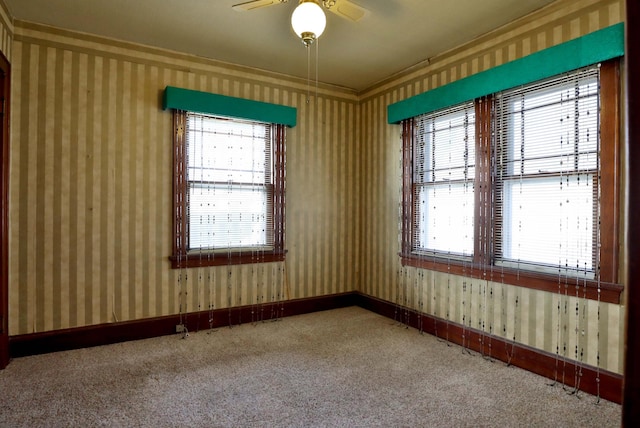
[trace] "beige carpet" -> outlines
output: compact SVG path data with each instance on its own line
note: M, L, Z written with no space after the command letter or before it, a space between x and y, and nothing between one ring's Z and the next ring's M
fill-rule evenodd
M178 335L93 348L14 359L0 375L0 427L68 426L153 427L447 427L620 427L621 406L584 394L570 395L560 385L548 386L549 380L525 371L466 352L361 308L353 307L287 318L281 320L192 333L185 340Z

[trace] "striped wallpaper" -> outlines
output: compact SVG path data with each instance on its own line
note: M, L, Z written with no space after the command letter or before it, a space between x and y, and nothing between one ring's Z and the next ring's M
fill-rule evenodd
M557 355L597 366L596 353L600 352L599 368L622 373L623 307L457 276L400 266L399 256L401 173L399 126L386 124L386 106L391 103L547 47L624 20L624 0L560 0L545 9L411 69L360 94L321 85L317 96L306 101L306 81L134 44L18 21L11 23L4 8L0 8L1 49L9 53L13 71L10 216L10 335L14 335L202 310L330 294L355 290L549 352L567 348ZM171 270L168 259L171 249L171 114L161 110L160 95L166 84L298 107L298 125L287 133L286 262L260 265ZM576 358L573 351L577 343L586 353Z
M367 147L361 158L362 182L360 215L368 220L362 223L361 277L361 292L417 309L440 318L555 354L559 359L566 358L619 373L623 370L624 307L620 305L600 303L564 295L540 291L402 266L398 257L401 225L401 126L386 124L386 105L554 45L564 42L624 20L624 0L593 0L567 1L561 0L533 14L457 49L430 60L429 64L406 71L402 76L388 80L360 95L361 120L359 125L363 146Z
M13 66L10 240L10 335L204 310L353 291L356 281L354 242L358 242L359 223L356 172L358 104L355 94L323 86L307 103L307 82L185 55L22 22L16 22L12 56ZM161 109L161 92L168 85L293 106L298 108L298 126L287 131L287 259L285 263L179 270L170 269L172 206L172 113Z

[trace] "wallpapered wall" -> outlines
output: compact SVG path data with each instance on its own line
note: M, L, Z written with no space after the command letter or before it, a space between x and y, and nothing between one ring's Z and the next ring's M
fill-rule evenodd
M624 20L623 0L563 1L444 55L360 95L321 85L318 98L306 103L306 84L302 81L170 52L22 22L11 23L4 8L0 9L1 47L10 59L13 71L10 240L10 335L22 334L193 311L356 290L553 353L566 344L569 359L576 344L586 349L582 361L595 366L598 349L601 368L622 373L623 307L548 293L401 266L399 258L401 171L399 126L386 124L386 105L491 67ZM171 270L169 264L171 220L171 114L160 109L161 90L170 85L298 107L298 126L287 131L287 262L265 265Z
M362 158L362 215L367 214L363 227L361 292L418 309L435 316L513 341L594 366L598 366L597 355L600 351L600 367L622 374L624 315L624 307L507 285L401 266L399 257L401 182L401 125L386 125L386 106L398 101L554 45L573 39L624 20L624 2L620 0L588 1L561 1L464 46L432 59L429 64L407 71L403 76L386 82L360 95L362 145L366 148Z
M354 248L360 223L356 183L358 107L355 94L320 86L318 99L307 100L307 81L290 79L171 52L123 43L23 22L16 22L12 58L13 72L11 182L10 331L12 335L157 316L350 291L354 289L356 257ZM298 126L287 130L287 259L285 263L181 270L170 269L172 206L172 113L161 109L162 90L168 85L298 107Z

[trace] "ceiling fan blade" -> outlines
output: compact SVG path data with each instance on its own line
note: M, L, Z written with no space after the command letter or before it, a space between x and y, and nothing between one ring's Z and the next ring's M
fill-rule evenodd
M237 11L248 11L259 8L273 5L287 2L289 0L253 0L233 5L232 8Z
M330 11L342 17L350 20L356 22L362 19L368 15L370 11L348 0L336 0L335 5L329 8L329 12Z

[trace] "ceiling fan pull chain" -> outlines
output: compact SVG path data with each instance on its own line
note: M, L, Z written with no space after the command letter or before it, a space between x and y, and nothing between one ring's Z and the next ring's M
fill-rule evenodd
M307 53L307 96L306 103L309 104L310 98L310 49L309 45L305 45L305 46Z

